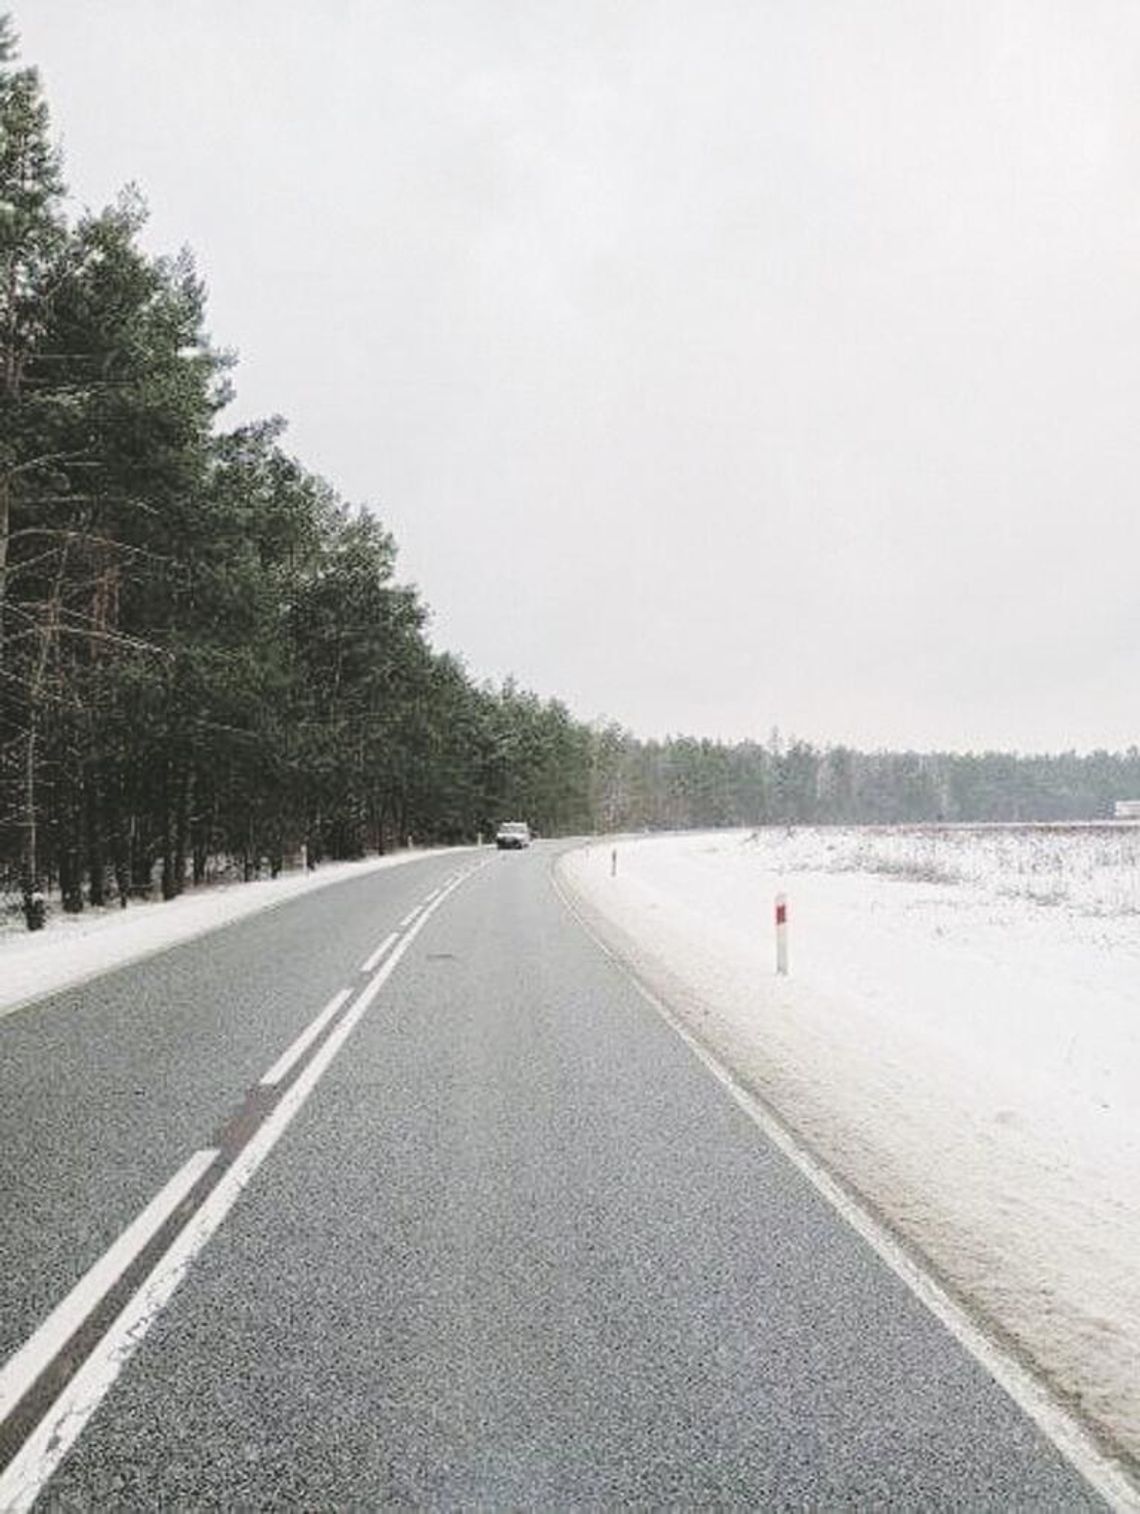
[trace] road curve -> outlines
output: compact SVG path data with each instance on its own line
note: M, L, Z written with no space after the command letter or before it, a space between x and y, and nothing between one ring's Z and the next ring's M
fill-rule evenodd
M144 1336L39 1496L40 1508L692 1505L834 1508L1092 1509L1105 1506L1012 1402L786 1160L566 912L551 886L548 846L528 852L434 859L327 889L22 1011L0 1023L0 1169L5 1221L0 1242L0 1354L11 1359L196 1151L206 1164L144 1262L160 1264L230 1183L235 1193ZM15 1466L50 1395L27 1392L21 1429L0 1451ZM241 1183L233 1179L259 1140L266 1150ZM52 1362L53 1393L78 1364ZM130 1307L130 1276L105 1314Z

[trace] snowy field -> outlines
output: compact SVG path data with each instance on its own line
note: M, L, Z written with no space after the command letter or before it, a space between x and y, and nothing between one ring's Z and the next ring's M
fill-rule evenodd
M324 864L311 871L300 870L260 881L222 883L199 887L171 901L135 902L125 911L115 905L70 916L53 908L43 930L29 934L15 906L0 923L0 1016L18 1005L85 980L101 972L151 954L314 889L427 856L423 850L408 850L360 861Z
M911 1245L1007 1346L1036 1367L1125 1454L1140 1459L1140 826L833 829L740 831L603 843L568 855L561 874L601 933L731 1067ZM775 976L774 897L788 893L791 974Z

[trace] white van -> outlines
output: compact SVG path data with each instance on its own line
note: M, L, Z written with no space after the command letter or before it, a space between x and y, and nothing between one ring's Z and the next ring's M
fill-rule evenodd
M528 847L531 841L531 835L529 827L526 822L505 822L499 828L496 834L496 844L499 849L520 849Z

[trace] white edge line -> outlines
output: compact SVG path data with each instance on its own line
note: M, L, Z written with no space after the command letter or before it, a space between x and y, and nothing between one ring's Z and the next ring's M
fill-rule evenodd
M32 1336L8 1359L0 1373L0 1422L4 1419L95 1306L105 1296L218 1156L217 1149L196 1152L157 1194L42 1322Z
M393 932L385 938L361 966L360 971L364 973L369 973L373 971L398 938L397 932Z
M562 880L551 868L551 878L556 893L577 922L780 1151L1015 1402L1065 1458L1119 1514L1140 1512L1140 1490L1126 1470L1097 1444L1090 1432L1051 1395L1037 1377L994 1342L940 1283L819 1163L773 1112L701 1043L666 1003L650 990L580 913Z
M302 1105L428 919L463 880L462 876L441 893L363 990L342 1019L147 1277L0 1477L0 1511L28 1511L79 1435L210 1237L215 1232Z
M260 1080L260 1086L273 1086L280 1082L328 1022L351 995L351 990L346 988L339 991L300 1034Z

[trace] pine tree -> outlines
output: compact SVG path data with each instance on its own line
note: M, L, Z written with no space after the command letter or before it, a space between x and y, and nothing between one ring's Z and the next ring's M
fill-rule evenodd
M35 929L43 920L37 781L42 706L53 647L58 634L59 566L37 600L33 586L20 582L19 539L24 536L33 564L44 541L34 509L57 455L61 402L37 363L50 322L53 298L67 270L67 235L61 212L63 187L58 154L49 140L49 117L36 70L16 67L17 42L9 18L0 16L0 776L7 777L8 820L16 822L21 838L21 885L28 926Z

